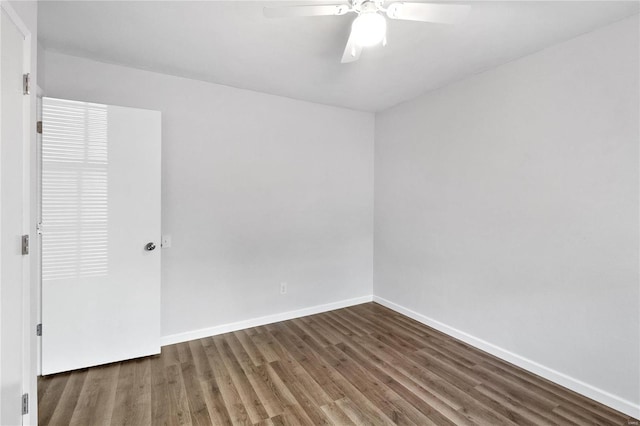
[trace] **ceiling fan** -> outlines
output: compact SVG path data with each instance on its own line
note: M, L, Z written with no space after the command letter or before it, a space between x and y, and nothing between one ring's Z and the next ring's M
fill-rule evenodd
M471 8L467 5L432 3L395 2L388 3L384 0L349 0L349 3L330 5L310 5L271 7L264 7L264 16L271 18L301 17L316 16L337 16L355 12L358 16L351 23L351 30L341 62L346 63L358 60L363 48L381 43L386 46L386 20L384 14L391 19L418 21L431 23L448 24L454 24L462 20Z

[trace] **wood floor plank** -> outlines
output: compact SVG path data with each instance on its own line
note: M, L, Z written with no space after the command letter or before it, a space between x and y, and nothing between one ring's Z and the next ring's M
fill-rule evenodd
M70 374L54 412L49 417L48 413L39 411L39 416L41 415L45 418L50 418L48 424L53 425L68 425L70 422L76 407L80 394L88 373L88 369L75 371ZM45 401L45 407L48 406Z
M178 344L172 344L174 345L169 345L162 347L161 353L162 355L163 363L168 366L169 365L176 365L180 364L180 361L178 351Z
M209 389L214 396L217 390L223 400L232 424L248 424L250 421L247 409L244 405L229 373L224 364L224 362L213 339L206 339L208 344L205 347L208 354L209 361L212 368L215 372L215 381L209 381L207 386L216 386Z
M209 362L209 359L206 353L202 343L202 339L198 339L191 341L187 342L191 354L191 358L197 374L197 378L204 381L209 380L215 377L215 374Z
M384 369L379 367L376 361L371 362L368 357L364 356L362 352L353 349L351 345L340 344L337 347L349 357L367 370L375 378L399 397L391 399L398 402L394 403L408 416L413 423L420 425L456 425L443 415L425 402L419 397L408 389L398 380L386 373ZM410 404L413 408L408 408L406 404Z
M180 347L184 348L181 365L181 374L184 384L186 392L186 396L190 414L192 426L204 426L212 423L205 399L196 367L195 360L191 351L191 341L187 344ZM206 380L206 376L203 378Z
M247 375L253 372L253 368L255 365L251 357L247 352L235 333L229 333L224 335L223 335L226 343L229 347L231 351L231 355L236 361L243 372Z
M338 361L332 365L360 391L360 392L384 413L386 417L396 424L403 425L403 424L410 425L419 424L412 421L411 418L413 413L407 413L395 404L397 399L387 390L383 384L363 368L360 367L341 352L336 346L328 348L328 352Z
M166 409L167 411L166 420L169 425L191 425L191 416L184 383L182 376L181 369L179 364L170 363L165 368L167 386L165 391L167 395L167 404Z
M494 410L503 412L508 409L508 412L503 414L514 420L520 425L548 426L560 423L557 419L548 419L534 410L525 407L517 401L515 401L509 397L505 397L499 393L484 385L480 385L475 388L475 392L471 396L482 402L486 405L491 406ZM485 397L490 398L485 401Z
M281 414L285 412L285 407L296 403L294 396L290 392L273 371L267 363L256 367L252 375L255 380L261 381L261 386L264 386L263 392L275 401L276 401L280 408Z
M285 412L285 410L281 400L277 394L270 386L268 382L264 378L258 371L258 368L263 367L263 365L254 367L253 372L247 375L247 377L251 384L254 388L259 399L270 417L276 417Z
M246 329L233 333L240 342L247 353L250 357L255 366L263 365L266 361L256 346L250 335L246 333Z
M424 341L421 336L398 325L393 321L393 317L382 317L367 313L365 318L369 319L370 327L377 329L379 334L388 338L392 338L396 339L398 344L405 348L409 348L413 350L417 350L426 346L427 346L427 342Z
M39 425L234 425L291 426L324 424L345 425L478 425L482 426L627 425L637 421L623 414L497 358L374 302L163 347L160 355L39 378Z
M59 382L66 382L68 376L60 373L59 375L55 375L44 378L38 382L37 391L38 396L38 400L42 399L46 391L52 383Z
M348 318L345 314L348 312L348 308L345 308L333 311L325 313L335 320L339 322L349 329L354 334L360 336L365 336L370 333L367 327L359 321L353 321Z
M291 382L299 384L314 402L318 407L333 401L318 383L298 362L293 354L298 348L291 341L284 330L279 327L269 327L269 332L274 338L279 345L278 351L280 358L276 365L282 365L283 371ZM274 365L274 363L269 364Z
M275 361L269 364L269 365L289 390L296 400L298 405L306 414L313 423L314 424L331 424L324 413L319 409L320 405L314 399L314 395L306 389L301 381L295 379L297 378L291 374L287 367L284 366L281 361Z
M313 326L313 323L309 324L301 319L296 319L285 322L290 326L292 325L303 331L304 335L308 336L308 338L314 340L319 346L324 347L331 345L331 342L318 330Z
M218 385L218 380L216 377L206 380L200 380L200 383L204 400L208 410L212 423L216 425L232 425L233 423L230 415Z
M63 373L47 377L41 377L38 382L39 419L39 424L45 426L50 424L51 418L57 410L57 406L62 397L66 385L72 373Z
M332 424L337 425L342 425L346 426L355 425L355 424L340 407L337 403L333 402L331 403L320 407L327 416Z
M113 412L111 418L111 425L130 425L151 424L151 388L150 365L148 357L147 359L137 359L130 362L121 364L119 372Z
M510 369L505 369L503 365L497 365L493 363L482 363L481 366L494 373L494 375L504 377L517 383L531 390L536 394L549 400L554 400L566 410L571 411L580 416L588 418L595 422L604 422L619 423L625 421L625 416L584 397L574 398L578 395L571 392L567 392L557 385L549 386L550 382L543 380L532 374L516 368Z
M251 386L255 392L270 419L283 413L284 409L280 401L271 391L267 383L263 380L261 375L257 371L256 367L264 364L262 362L258 365L253 364L251 356L245 351L245 347L235 333L225 336L229 344L234 355L238 361ZM261 359L261 355L257 354Z
M330 366L320 359L314 351L308 349L307 342L310 338L299 329L296 330L295 324L288 323L287 326L287 340L296 346L296 350L291 352L299 363L320 387L329 398L334 401L343 398L345 395L342 389L333 381L329 370Z
M151 382L151 410L152 416L151 418L152 424L156 425L165 426L171 424L169 417L169 396L167 390L167 377L163 361L162 356L154 356L150 358Z
M312 316L313 319L309 319L303 318L302 320L307 324L320 332L324 337L332 345L342 342L344 337L340 335L340 333L335 330L329 325L324 322L319 313L318 315Z
M262 357L265 361L265 363L269 363L280 359L278 355L274 349L274 343L271 337L266 335L266 330L262 331L262 330L258 333L254 334L251 338Z
M256 423L269 417L266 411L246 375L232 351L227 340L221 335L219 339L215 339L218 351L227 369L244 406L251 422Z
M457 388L432 372L423 369L412 361L406 356L376 339L368 340L363 339L356 342L386 362L392 365L403 374L411 378L422 387L429 390L438 399L444 402L452 408L458 411L464 404L464 397Z
M377 425L384 424L379 418L370 416L366 412L362 410L362 406L354 403L348 398L343 398L335 402L337 406L341 408L344 413L357 425ZM389 421L385 416L384 420Z
M344 349L347 353L352 353L352 357L362 362L368 359L374 364L374 368L380 370L379 377L384 378L389 385L391 379L395 382L393 385L397 393L399 394L423 413L427 417L437 424L442 425L450 424L461 425L472 424L466 418L458 413L456 409L448 405L408 376L400 372L391 364L376 356L376 354L359 345L354 342Z
M425 360L421 353L417 351L406 354L397 351L390 346L383 343L378 348L384 350L392 359L399 359L403 361L396 364L407 374L418 378L431 388L435 390L447 400L459 403L458 411L474 423L487 424L512 424L513 422L499 413L493 412L476 399L469 395L469 391L479 383L468 379L462 373L457 377L446 370L442 369L440 365L432 360Z
M361 335L352 325L351 327L347 321L343 321L331 314L331 312L321 313L320 315L322 319L341 335L343 340L347 337L355 335Z
M285 412L285 418L289 419L289 422L295 424L313 424L313 422L299 402L302 399L304 399L304 395L296 397L274 369L272 364L280 361L274 361L264 367L264 374L268 377L268 381L273 384L275 390L277 388L277 393L283 401L283 405Z
M115 402L115 398L120 368L120 364L110 364L108 365L96 367L88 370L86 379L79 395L77 404L72 417L70 421L70 425L84 425L88 424L101 425L110 425L112 414L112 408Z
M283 415L282 414L273 417L269 419L271 426L284 426L288 424L288 423Z
M340 400L350 401L358 406L358 411L362 417L368 419L365 424L385 425L393 423L375 404L362 393L345 377L333 367L339 361L328 352L326 347L321 346L316 342L312 340L305 340L305 344L309 346L310 351L317 355L315 362L322 364L322 368L324 368L328 377L331 381L339 390L341 395L346 395Z

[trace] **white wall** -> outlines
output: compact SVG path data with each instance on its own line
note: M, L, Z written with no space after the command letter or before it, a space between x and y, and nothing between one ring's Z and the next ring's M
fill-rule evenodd
M549 376L560 373L554 378L630 413L640 414L640 326L638 194L639 90L638 20L636 16L558 45L402 104L376 116L375 181L375 244L374 295L413 311L424 319L438 321L443 328L451 327L531 361L520 362Z
M372 289L373 199L373 114L325 106L202 82L100 63L46 51L45 56L46 96L56 97L159 110L163 113L163 146L162 219L164 232L172 235L173 247L162 251L162 335L167 336L278 313L369 295ZM279 295L281 282L288 282L288 294Z

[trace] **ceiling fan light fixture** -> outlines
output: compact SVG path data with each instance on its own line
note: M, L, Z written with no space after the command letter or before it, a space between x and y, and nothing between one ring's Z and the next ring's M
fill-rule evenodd
M378 44L384 40L386 36L386 19L381 15L375 12L366 12L361 14L352 22L352 34L356 43L361 46L372 46Z
M322 4L297 5L277 7L264 7L264 15L270 18L344 15L350 13L359 15L351 22L351 29L342 58L341 63L350 63L358 60L364 48L378 44L387 45L387 23L386 19L424 22L442 24L455 24L459 22L468 14L470 6L457 4L447 4L440 0L422 1L418 2L399 0L342 0L341 4L328 5Z

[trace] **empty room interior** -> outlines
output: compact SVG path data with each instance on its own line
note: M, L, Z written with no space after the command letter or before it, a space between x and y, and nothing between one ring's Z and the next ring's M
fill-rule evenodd
M169 1L56 1L0 0L0 425L482 425L640 425L640 1L425 1L421 0Z

